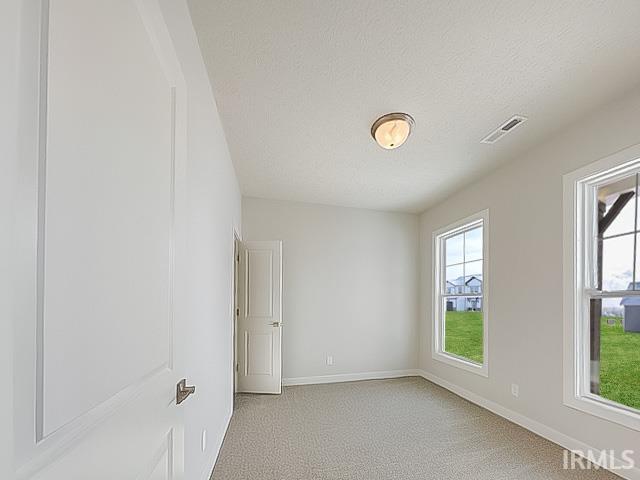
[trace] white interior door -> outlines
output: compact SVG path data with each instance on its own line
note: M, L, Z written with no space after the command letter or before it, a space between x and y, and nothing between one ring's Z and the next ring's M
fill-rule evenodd
M247 241L241 243L240 270L240 298L237 345L238 353L238 391L249 393L265 393L280 394L281 388L282 286L282 241Z
M15 461L18 479L75 480L169 480L183 477L183 433L182 410L189 404L176 405L176 384L184 376L181 319L184 278L176 260L183 255L185 140L185 87L160 7L155 0L25 0L23 103L24 163L22 201L23 254L17 279L25 299L15 323Z

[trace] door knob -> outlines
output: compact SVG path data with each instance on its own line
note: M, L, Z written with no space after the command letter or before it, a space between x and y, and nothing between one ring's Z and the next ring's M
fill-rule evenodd
M186 379L182 379L177 385L176 394L176 404L178 405L182 403L186 398L195 393L195 386L186 386Z

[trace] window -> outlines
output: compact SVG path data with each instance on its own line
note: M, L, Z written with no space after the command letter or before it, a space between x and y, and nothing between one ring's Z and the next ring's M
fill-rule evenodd
M640 430L640 216L638 197L640 189L640 148L634 147L568 175L564 179L565 201L565 250L564 254L565 286L565 403L570 406L619 423Z
M487 212L485 211L434 233L433 239L434 249L434 277L433 358L485 376L488 374L487 359L487 275L486 261Z

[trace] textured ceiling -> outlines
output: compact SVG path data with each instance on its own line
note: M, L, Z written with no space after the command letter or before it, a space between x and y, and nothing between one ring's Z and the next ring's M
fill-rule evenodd
M211 80L243 195L388 210L421 211L501 163L513 158L592 109L627 92L640 83L640 0L381 1L293 0L283 1L189 0L193 20ZM383 113L405 111L415 118L416 126L406 145L387 152L376 145L369 134L371 123ZM494 145L481 144L479 140L514 114L529 116L529 121Z

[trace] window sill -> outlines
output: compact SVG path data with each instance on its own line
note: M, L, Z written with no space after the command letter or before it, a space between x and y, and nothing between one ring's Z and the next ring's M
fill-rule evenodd
M478 364L454 355L442 352L434 352L431 357L438 361L455 367L488 378L488 366L485 360L485 364Z
M587 395L579 397L573 396L565 397L564 404L569 407L614 423L618 424L635 431L640 431L640 412L616 403L594 395Z

